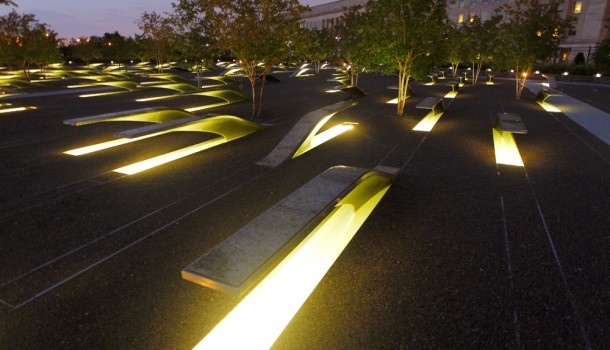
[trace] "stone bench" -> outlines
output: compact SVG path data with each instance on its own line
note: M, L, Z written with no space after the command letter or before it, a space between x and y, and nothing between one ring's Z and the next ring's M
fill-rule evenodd
M505 113L499 112L495 115L493 126L499 131L513 133L523 134L527 134L528 131L519 114L511 113Z
M151 108L144 108L96 115L65 120L62 122L67 125L78 126L101 122L120 121L133 121L156 122L161 122L173 119L179 119L176 117L191 117L193 114L180 110L176 110L174 114L181 114L178 116L169 116L170 109L163 107L153 107ZM166 114L169 118L164 118L159 115Z
M540 89L535 97L535 101L541 104L546 102L547 99L552 96L558 96L562 95L560 92L552 89Z
M380 175L392 178L383 168L378 171L352 167L339 166L328 169L264 212L182 270L182 278L212 289L236 295L242 295L256 285L323 221L336 205L343 198L365 178L371 175Z
M299 120L274 149L263 159L255 164L262 166L276 167L289 158L294 156L301 147L315 137L315 133L333 116L337 113L359 104L355 101L351 100L347 100L320 108L308 113Z
M442 98L434 97L428 97L416 105L416 108L421 109L425 109L432 110L434 114L434 115L442 113L445 111L444 103Z
M459 82L457 81L449 81L446 85L450 87L451 87L451 92L457 93L458 92L460 87L459 86Z

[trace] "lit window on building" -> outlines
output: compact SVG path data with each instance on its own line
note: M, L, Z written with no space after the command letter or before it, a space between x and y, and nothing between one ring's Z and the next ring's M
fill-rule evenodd
M568 61L570 56L570 50L563 50L562 55L562 61Z
M474 13L470 13L469 16L469 22L472 23L475 21L475 15Z
M574 5L574 14L580 14L582 10L582 1L576 1Z
M457 21L457 23L463 23L464 19L464 15L462 14L458 14Z

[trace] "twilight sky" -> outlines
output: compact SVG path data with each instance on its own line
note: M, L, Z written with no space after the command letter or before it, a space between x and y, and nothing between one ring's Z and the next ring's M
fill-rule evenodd
M121 35L130 36L139 31L135 22L144 11L153 11L160 13L171 11L171 3L176 0L13 0L18 6L15 10L21 14L34 14L38 20L49 25L51 29L58 33L58 37L84 37L94 35L101 36L106 32L113 32L117 29ZM333 0L299 0L302 4L312 6L330 2ZM0 16L4 16L11 11L13 7L0 5Z

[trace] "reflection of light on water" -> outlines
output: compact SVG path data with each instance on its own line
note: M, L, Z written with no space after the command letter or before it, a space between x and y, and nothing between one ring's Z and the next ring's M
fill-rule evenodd
M336 260L389 188L392 180L385 176L375 174L365 179L340 201L330 214L277 266L194 348L198 349L269 349Z

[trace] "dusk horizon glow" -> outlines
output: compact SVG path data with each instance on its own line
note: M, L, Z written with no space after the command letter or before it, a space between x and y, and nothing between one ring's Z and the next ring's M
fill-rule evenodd
M34 14L37 20L48 25L50 29L57 33L59 38L69 39L78 37L101 36L105 33L112 33L117 31L124 36L132 36L141 32L136 23L144 11L150 12L154 11L161 14L172 11L171 3L178 0L106 0L102 2L94 2L78 0L15 0L17 7L0 5L0 16L4 16L14 9L21 14ZM299 0L302 4L312 6L328 3L333 0Z

